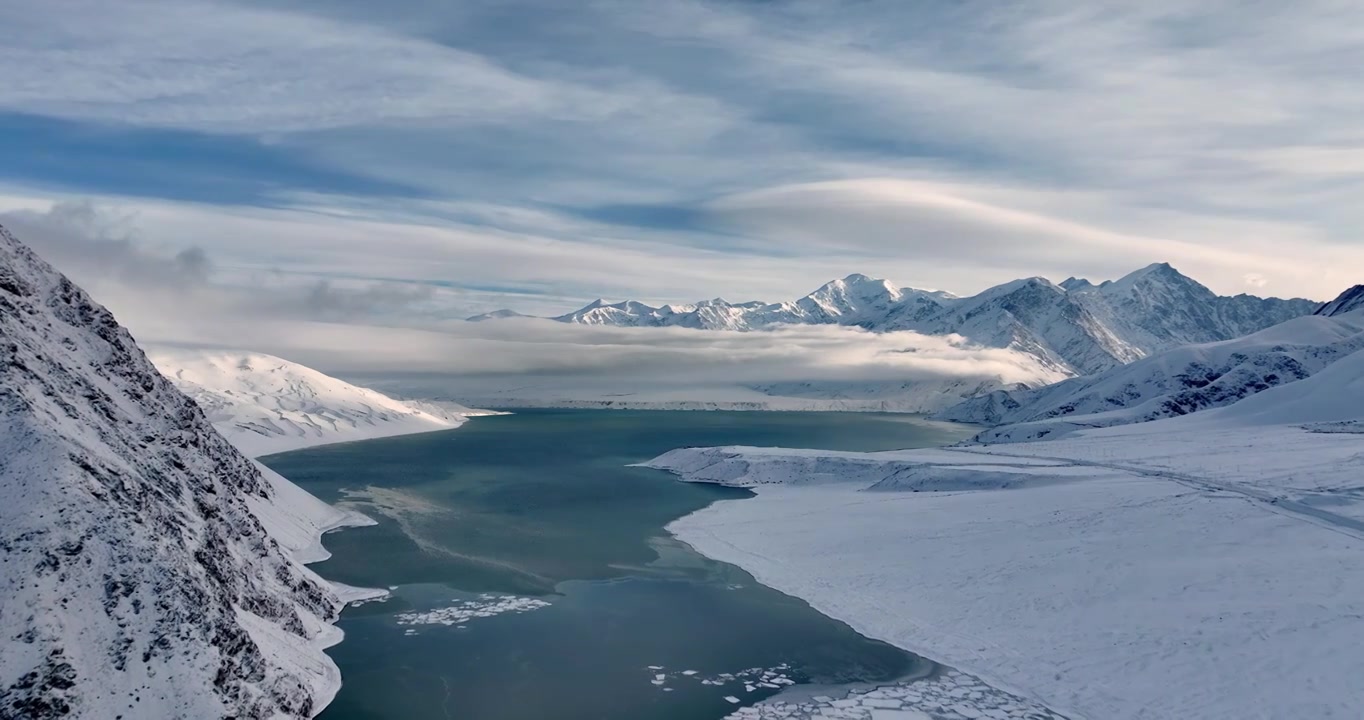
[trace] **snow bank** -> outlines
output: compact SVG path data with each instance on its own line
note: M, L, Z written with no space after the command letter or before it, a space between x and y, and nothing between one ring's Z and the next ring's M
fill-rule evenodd
M934 459L940 457L930 452L904 451L873 454L826 451L807 451L771 448L725 447L674 450L651 461L645 466L672 471L688 482L702 482L749 488L772 484L803 485L856 483L870 490L934 491L998 489L1012 489L1066 481L1082 475L1078 468L1042 463L988 463L959 466L937 464Z

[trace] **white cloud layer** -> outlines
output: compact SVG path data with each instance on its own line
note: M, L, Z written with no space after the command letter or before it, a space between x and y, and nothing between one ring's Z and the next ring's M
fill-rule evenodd
M465 392L487 379L501 389L529 383L558 388L658 388L739 387L775 382L904 383L950 379L995 379L1009 383L1059 379L1026 355L1003 349L974 347L959 337L931 337L908 332L879 334L835 326L796 326L769 332L710 332L675 328L635 329L573 325L535 319L470 324L416 311L419 306L435 301L434 293L415 292L408 286L383 282L340 287L322 282L220 285L212 257L198 250L162 255L119 230L124 218L111 218L87 205L64 205L45 213L26 211L0 213L0 221L109 307L141 342L249 349L279 355L332 373L385 377L417 376L431 378L459 379Z
M511 71L482 56L420 38L306 14L211 0L54 0L42 3L0 3L0 22L6 47L0 55L0 70L10 80L0 86L0 106L36 114L155 127L218 132L284 133L355 126L424 123L486 123L518 117L549 115L573 122L600 122L637 113L665 113L669 98L660 96L644 81L629 81L610 91L588 84L540 79Z

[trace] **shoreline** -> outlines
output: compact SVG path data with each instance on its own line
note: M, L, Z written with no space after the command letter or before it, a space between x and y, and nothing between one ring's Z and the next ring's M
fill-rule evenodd
M640 467L654 467L674 475L676 482L712 484L743 489L752 493L748 497L721 499L668 523L664 529L670 536L704 557L739 567L764 586L800 600L822 615L845 624L862 636L885 643L924 659L933 664L931 671L898 679L889 683L858 683L861 687L838 687L844 699L868 692L877 693L894 688L907 688L945 678L964 677L976 679L993 691L1037 704L1060 720L1088 720L1087 716L1076 711L1057 707L1056 703L1048 701L978 669L936 659L937 651L901 641L835 604L826 603L823 599L792 591L782 579L753 559L759 557L696 527L688 527L688 521L730 504L761 502L765 487L732 485L712 480L693 479L674 470L641 463ZM787 706L824 694L815 688L794 686L758 705L772 704Z
M892 683L866 684L872 692L895 687L912 687L920 683L932 682L941 675L965 676L976 679L995 691L1035 703L1065 720L1089 720L1087 716L1076 711L1060 708L1056 704L973 667L957 662L948 663L935 658L938 654L935 649L904 642L868 623L864 622L854 613L845 613L841 607L823 602L821 599L793 592L782 583L780 577L772 575L748 560L744 551L712 536L703 537L689 530L674 529L673 525L719 504L761 500L761 495L755 492L753 497L717 501L707 508L674 521L667 528L668 532L679 541L687 544L700 554L712 560L738 566L764 586L799 599L821 614L846 625L865 637L883 642L934 663L935 671L925 675L901 679ZM763 702L783 702L785 692ZM798 686L792 689L800 698L812 693L804 693Z
M569 399L505 398L478 398L468 401L484 407L502 410L535 409L620 410L676 412L724 412L877 413L917 416L931 421L936 410L930 411L916 403L785 397L773 396L771 400L740 400L736 401L686 400Z

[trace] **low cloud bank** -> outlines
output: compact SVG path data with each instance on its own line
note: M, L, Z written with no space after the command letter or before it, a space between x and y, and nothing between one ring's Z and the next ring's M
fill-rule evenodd
M762 332L699 331L681 328L620 328L573 325L538 319L515 319L478 323L446 318L426 307L432 295L399 283L290 282L288 277L235 278L197 248L163 253L138 243L127 230L128 223L81 204L63 204L46 213L25 211L0 215L0 221L112 309L143 343L247 349L275 354L334 374L377 379L421 378L424 392L448 385L464 395L485 387L503 394L524 386L529 393L607 396L615 389L736 388L781 383L799 393L800 384L898 384L958 378L997 380L1004 383L1036 383L1059 380L1029 357L1006 349L977 347L958 336L928 336L910 332L875 334L856 328L829 326L790 326Z

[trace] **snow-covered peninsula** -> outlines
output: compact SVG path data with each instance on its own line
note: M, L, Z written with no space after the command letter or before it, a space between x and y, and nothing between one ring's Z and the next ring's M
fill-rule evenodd
M1352 675L1364 645L1364 569L1364 497L1357 480L1364 471L1364 350L1345 350L1318 359L1305 379L1291 378L1222 407L1148 422L1072 431L1061 440L867 454L746 447L677 449L649 463L688 480L753 488L757 499L724 501L673 523L669 530L708 556L742 566L766 584L795 596L871 635L921 653L1074 717L1104 720L1180 717L1220 720L1297 717L1352 718L1364 704L1364 690ZM1351 309L1340 303L1326 340L1350 338ZM1302 339L1304 323L1292 320L1284 333Z
M491 414L447 402L429 402L396 399L372 389L357 386L303 365L262 353L234 350L213 350L152 347L147 356L180 390L197 402L221 434L250 457L319 445L457 428L470 417Z

